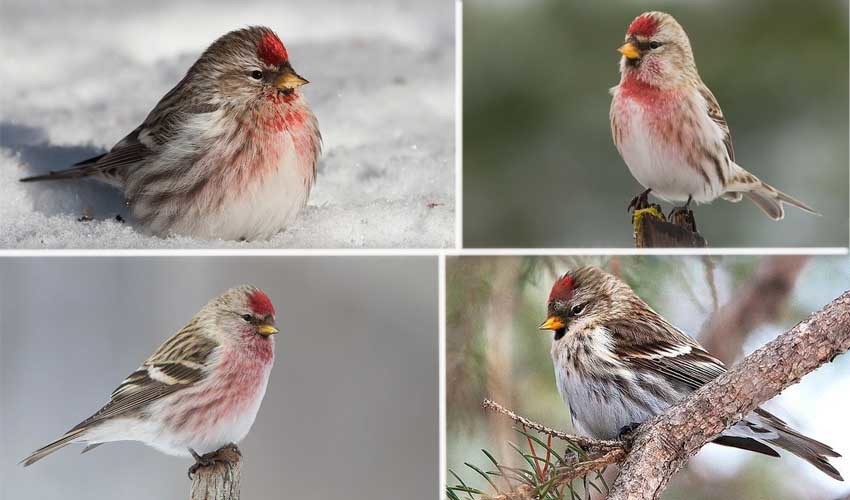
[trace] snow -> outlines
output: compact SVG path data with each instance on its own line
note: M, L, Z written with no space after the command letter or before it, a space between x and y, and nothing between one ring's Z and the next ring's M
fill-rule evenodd
M381 2L180 2L123 3L90 0L73 6L41 2L5 2L0 40L8 56L0 60L0 81L4 81L0 113L0 248L434 248L454 246L454 2L385 1ZM307 206L292 226L269 241L247 243L152 237L131 224L115 221L116 214L130 220L119 190L91 181L20 184L17 179L35 173L57 170L107 149L138 125L159 98L179 80L200 52L223 32L252 24L267 24L283 38L295 69L312 82L303 89L320 123L325 144L317 181ZM93 220L80 222L82 215L91 215Z

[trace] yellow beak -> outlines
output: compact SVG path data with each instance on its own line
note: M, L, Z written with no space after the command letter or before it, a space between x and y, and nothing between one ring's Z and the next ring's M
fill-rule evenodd
M279 330L273 326L268 324L262 324L258 326L257 331L261 335L268 336L279 333Z
M561 329L565 327L565 325L561 319L555 316L550 316L544 323L539 326L539 330L557 330Z
M641 56L640 52L634 44L627 42L617 49L623 56L630 60L635 60L640 58Z
M293 90L310 82L299 75L292 69L288 67L282 71L275 81L275 85L278 89L285 90Z

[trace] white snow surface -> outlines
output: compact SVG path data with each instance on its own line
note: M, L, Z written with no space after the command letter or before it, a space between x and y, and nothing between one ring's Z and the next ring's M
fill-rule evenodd
M454 3L395 0L365 2L331 1L244 2L114 2L99 0L62 4L43 1L5 1L2 7L0 39L5 57L0 58L0 248L434 248L454 246ZM21 184L19 177L61 169L109 148L142 121L152 107L181 77L204 48L224 32L257 23L273 28L286 44L294 68L312 82L303 89L319 121L324 143L317 181L307 206L292 226L269 241L245 242L209 241L183 237L157 238L115 218L116 214L129 219L120 191L90 180ZM82 215L91 215L93 220L80 222Z

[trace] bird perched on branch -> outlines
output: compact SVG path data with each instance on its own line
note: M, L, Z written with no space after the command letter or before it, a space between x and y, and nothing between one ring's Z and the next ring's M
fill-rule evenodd
M649 420L726 371L722 362L708 354L699 344L656 313L622 281L596 267L584 267L566 274L554 283L548 301L548 317L539 329L555 331L551 350L558 390L569 406L573 424L579 433L598 439L615 439L635 425ZM841 456L829 446L804 436L764 409L757 408L714 440L715 443L778 457L777 448L786 450L800 457L834 479L842 480L841 474L829 463L828 458Z
M315 178L321 142L317 121L299 88L309 82L297 74L290 63L289 54L278 36L267 27L250 27L225 34L213 43L190 68L182 80L162 98L139 127L131 132L106 153L83 161L66 170L25 178L24 182L91 177L122 189L134 219L150 233L161 236L176 234L207 239L245 240L268 239L285 228L305 205Z
M252 426L265 393L274 358L275 310L267 295L256 287L246 285L231 289L206 304L189 323L163 344L113 391L110 401L97 412L74 427L57 440L35 451L22 462L26 467L70 443L86 443L85 452L103 443L117 441L140 441L169 455L192 456L201 464L223 446L241 441Z
M686 202L679 210L687 210L690 202L707 203L721 197L734 203L746 196L775 221L784 217L783 203L787 203L810 213L817 214L811 207L765 183L736 163L729 127L715 97L700 78L687 34L681 26L671 15L660 12L647 12L637 17L628 27L624 44L618 49L621 54L619 84L611 90L613 98L610 110L610 119L614 143L633 176L647 190L633 200L632 204L645 204L649 192L669 202Z

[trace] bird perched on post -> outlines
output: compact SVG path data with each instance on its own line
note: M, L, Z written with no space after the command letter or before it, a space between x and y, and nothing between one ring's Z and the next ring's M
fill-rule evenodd
M679 210L688 208L690 202L707 203L721 197L734 203L746 196L775 221L784 217L783 203L787 203L810 213L817 214L811 207L765 183L736 163L729 127L715 97L700 78L687 34L671 15L660 12L647 12L637 17L628 27L624 44L618 49L621 54L619 84L611 90L613 98L610 110L610 119L614 143L633 176L647 190L633 200L633 204L644 204L649 192L669 202L686 202Z
M723 363L710 355L694 340L665 320L640 299L626 283L596 267L584 267L566 274L554 283L548 301L548 317L539 329L555 331L551 350L558 390L569 406L573 424L579 433L598 439L616 439L625 431L661 413L697 389L725 372ZM757 408L714 440L715 443L778 457L777 448L786 450L807 461L832 478L842 480L841 474L829 463L828 458L841 456L829 446L804 436L767 411Z
M113 391L110 401L93 415L78 424L55 441L33 452L23 463L26 467L70 443L86 443L85 452L103 443L128 440L142 442L164 453L179 456L193 456L201 464L222 447L242 440L252 426L265 393L274 358L275 310L267 295L255 287L246 285L231 289L206 304L187 325L166 341Z
M161 99L140 126L131 132L106 153L83 161L69 169L21 179L25 182L90 177L121 188L134 219L150 233L161 236L182 235L207 239L245 240L268 239L285 228L305 205L315 179L321 139L317 121L299 88L308 82L292 68L287 50L276 34L267 27L250 27L225 34L206 49L180 82Z

